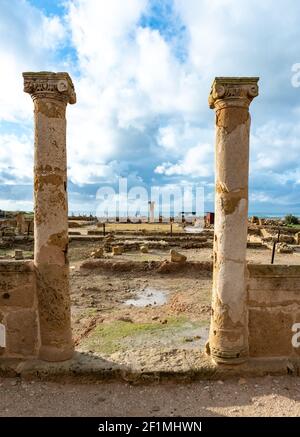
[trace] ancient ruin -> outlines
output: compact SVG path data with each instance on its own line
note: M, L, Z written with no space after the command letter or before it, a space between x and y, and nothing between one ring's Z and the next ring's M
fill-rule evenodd
M67 255L68 247L67 165L66 160L66 121L65 114L67 103L76 103L76 97L73 84L67 73L39 72L41 73L24 73L24 91L30 94L34 103L35 140L34 169L34 195L35 199L34 232L35 239L34 262L1 266L2 274L8 273L8 280L5 284L6 293L2 294L2 299L5 303L4 309L0 306L4 324L7 329L7 347L3 355L36 356L44 360L59 361L71 358L73 353L73 346L70 320L69 267ZM14 307L22 307L17 312ZM27 288L22 285L28 283Z
M154 213L154 202L149 202L145 223L99 223L96 217L68 217L66 147L66 106L77 101L72 81L68 73L24 73L24 92L31 94L34 104L35 140L34 169L34 257L32 261L33 237L29 224L31 219L20 213L12 217L1 216L1 248L5 253L0 262L0 366L12 359L28 362L35 360L59 362L69 360L74 356L74 341L80 356L96 355L100 360L99 366L107 372L116 367L142 373L149 366L146 374L160 370L169 374L205 369L206 376L225 368L241 374L251 362L255 368L264 363L266 373L276 362L289 362L298 370L299 349L292 344L292 326L300 321L300 267L297 263L300 233L296 228L286 227L283 223L248 217L248 177L250 120L249 105L258 94L258 78L215 78L208 101L216 116L216 176L215 217L208 212L205 228L197 233L187 233L189 223L162 222ZM152 343L150 347L140 347L143 338ZM273 261L275 252L280 264L271 264L271 251ZM212 271L213 275L212 297L210 293ZM71 296L74 311L71 318ZM69 242L71 265L68 260Z
M245 273L248 218L248 184L250 119L249 106L253 98L258 95L258 78L215 78L209 98L209 106L216 111L216 162L215 213L216 217L214 232L214 269L212 307L212 320L210 334L209 345L212 356L215 360L223 362L243 361L248 355Z
M66 120L65 115L67 103L74 104L77 99L71 79L67 73L56 73L42 72L40 73L24 73L24 91L32 96L34 105L35 139L34 183L35 207L35 243L34 264L37 274L37 286L41 345L39 353L40 358L45 360L58 361L70 358L73 352L70 318L69 278L69 267L67 255L68 249L68 219L67 186L66 135Z

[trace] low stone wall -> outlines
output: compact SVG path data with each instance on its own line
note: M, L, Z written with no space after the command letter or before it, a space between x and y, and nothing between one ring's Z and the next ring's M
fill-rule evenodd
M248 298L249 332L249 348L251 357L278 357L282 356L295 357L300 357L300 348L293 347L292 342L292 327L294 323L300 323L300 266L296 265L287 266L283 265L256 265L248 264L248 284L247 288Z
M212 261L186 262L182 263L167 261L126 261L106 259L89 259L82 262L79 269L96 270L106 272L127 272L131 271L138 272L142 272L174 274L178 273L183 274L200 273L203 275L211 276L213 267Z
M35 273L32 261L0 261L0 323L5 326L6 347L0 347L0 357L29 358L38 356L39 342L39 333L37 301Z

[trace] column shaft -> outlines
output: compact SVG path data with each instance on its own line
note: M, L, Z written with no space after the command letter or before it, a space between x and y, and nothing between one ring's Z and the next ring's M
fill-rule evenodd
M71 328L70 308L68 250L68 217L67 184L66 135L66 120L65 116L67 103L74 103L74 94L73 85L67 73L25 73L25 91L30 92L34 101L35 135L34 174L34 233L35 237L34 262L36 268L41 342L40 358L49 361L61 361L71 358L74 350L73 346ZM70 102L70 94L73 100Z
M217 78L214 83L210 97L210 106L216 110L215 191L215 216L214 259L212 313L209 346L210 352L215 361L226 363L238 363L244 361L248 354L248 329L245 276L248 217L248 179L250 115L248 109L251 101L258 93L257 78Z

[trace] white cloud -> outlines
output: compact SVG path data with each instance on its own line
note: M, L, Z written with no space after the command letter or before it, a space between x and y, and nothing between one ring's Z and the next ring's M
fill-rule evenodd
M65 32L61 20L57 17L48 18L42 12L32 6L26 1L12 0L1 3L0 26L1 33L0 42L0 58L1 62L0 77L1 88L0 99L0 120L9 121L30 120L32 117L32 104L28 95L23 94L23 84L22 71L56 70L53 61L53 54L55 50L62 42L65 36Z
M155 172L159 174L164 174L168 176L177 175L184 175L189 176L192 178L199 178L210 177L212 174L212 164L213 148L211 144L200 144L196 146L189 149L183 159L174 164L166 162L156 167Z
M24 184L32 183L33 169L33 137L24 135L19 136L14 134L0 134L0 143L1 147L0 162L0 183L13 184Z
M110 73L118 74L117 66L127 61L128 50L130 50L131 34L134 30L136 24L146 5L146 0L126 0L126 2L116 0L112 0L104 2L97 0L70 0L68 6L69 10L68 17L69 24L72 35L72 40L78 54L81 72L93 78L97 81L99 88L104 87L109 83L111 78Z
M150 104L150 108L153 112L162 114L165 113L173 114L177 112L181 114L193 112L197 109L197 99L195 95L195 88L197 85L197 76L188 70L185 65L179 62L172 53L171 47L163 38L158 31L139 28L137 34L137 42L139 50L138 67L137 66L136 76L138 87L144 94Z
M254 132L251 139L251 155L253 156L251 166L251 170L255 172L262 171L269 171L282 175L283 172L288 171L292 171L299 167L300 133L300 123L293 123L283 120L279 123L276 123L272 120L257 128Z
M33 201L21 200L14 200L2 198L0 198L0 202L1 208L5 211L32 211L33 209Z
M184 66L174 55L171 47L157 30L140 27L139 21L143 13L148 13L149 1L133 0L122 2L115 0L103 4L97 1L76 0L69 3L68 21L73 43L78 55L80 76L75 80L78 99L77 105L69 111L70 178L76 182L80 173L81 182L93 180L102 174L102 166L121 157L129 160L135 155L134 165L147 154L150 168L153 160L156 167L156 159L153 155L153 145L156 134L152 132L153 139L149 138L149 130L160 123L159 117L173 117L177 113L182 119L192 117L198 107L198 99L195 93L195 88L198 84L198 76ZM140 131L140 144L129 141L136 131ZM136 147L145 149L141 156L135 153ZM95 168L99 164L99 171Z
M29 96L24 94L21 73L25 70L68 70L73 77L79 102L68 109L68 154L69 176L74 184L114 182L118 174L126 175L143 181L168 182L182 178L205 178L209 185L213 180L213 112L208 109L207 99L211 82L216 75L261 75L260 95L251 105L252 122L251 153L251 179L255 192L251 198L257 203L271 203L270 199L291 199L289 192L296 198L300 180L299 153L299 90L292 88L290 81L291 65L299 61L300 30L297 22L300 12L300 6L292 0L278 0L275 9L272 1L245 0L240 8L234 0L174 0L175 12L169 17L161 16L161 27L172 27L172 32L176 32L176 26L184 29L185 57L177 56L175 40L178 35L174 34L170 40L165 36L168 32L141 26L141 17L151 13L151 4L158 6L162 3L148 0L66 0L66 17L48 17L25 0L1 2L0 29L0 82L4 85L0 95L0 120L20 123L15 131L2 131L0 161L3 183L22 183L28 180L32 165L32 137L21 126L32 127L32 103ZM58 56L60 46L70 42L77 56ZM12 156L17 147L19 157ZM22 170L22 159L27 168Z

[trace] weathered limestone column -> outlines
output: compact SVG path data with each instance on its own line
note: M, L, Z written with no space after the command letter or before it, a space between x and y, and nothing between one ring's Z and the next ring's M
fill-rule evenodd
M249 106L253 98L258 95L258 78L241 78L219 77L213 83L209 99L210 108L214 109L216 113L215 190L214 270L213 279L212 314L209 341L209 350L212 357L216 362L232 364L245 361L248 355L248 326L246 302L246 287L245 280L248 213L248 182L250 121Z
M36 268L41 340L40 358L47 361L62 361L72 357L73 351L70 317L69 270L67 254L68 248L68 217L67 184L66 139L66 120L65 115L67 103L76 103L76 96L71 78L67 73L37 72L39 73L23 73L24 81L24 92L31 94L34 104L35 138L34 171L34 199L35 203L34 226L35 245L34 250L34 263Z
M150 201L149 206L150 212L149 217L150 215L150 223L154 223L155 221L154 210L155 212L155 201Z

